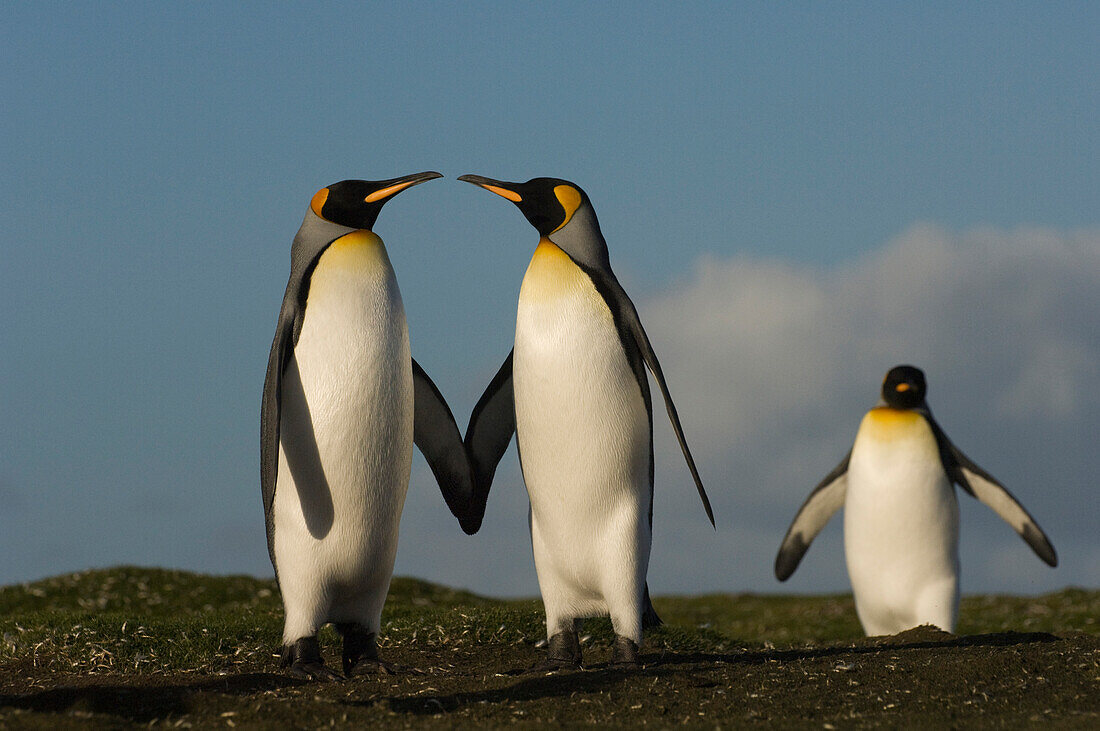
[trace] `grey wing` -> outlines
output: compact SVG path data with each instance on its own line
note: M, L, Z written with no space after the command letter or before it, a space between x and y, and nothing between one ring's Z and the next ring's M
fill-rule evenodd
M302 225L294 239L291 248L291 268L281 307L267 367L261 407L261 485L265 514L269 553L274 565L272 509L276 487L280 439L281 393L282 380L301 331L312 270L321 254L331 241L355 229L329 223L307 211Z
M283 375L293 350L296 333L300 328L297 322L299 313L292 300L285 297L268 360L262 399L261 412L261 435L260 454L261 486L269 548L274 563L272 547L272 512L277 476L280 433L281 389Z
M610 300L621 319L622 325L631 336L642 356L643 360L654 378L661 392L671 424L696 486L707 516L713 527L715 523L712 508L684 435L676 408L671 396L661 367L635 308L625 291L614 277L607 277L600 283L604 284L603 293Z
M845 502L847 486L847 474L851 450L842 461L817 485L800 508L786 534L777 555L774 568L777 579L783 582L792 575L812 541L830 519Z
M973 462L954 445L929 413L927 418L937 439L945 469L950 479L992 510L1015 530L1040 558L1052 567L1057 565L1057 555L1050 541L1034 519L1009 491L987 472Z
M446 503L454 516L458 519L463 530L468 534L476 533L480 526L483 510L479 513L471 504L474 498L474 486L469 459L454 417L442 394L414 358L412 364L414 388L414 443L424 455L436 479Z
M475 492L471 507L480 526L495 470L510 442L515 430L515 419L512 377L513 351L506 359L475 406L471 415L464 442L470 462L475 484Z

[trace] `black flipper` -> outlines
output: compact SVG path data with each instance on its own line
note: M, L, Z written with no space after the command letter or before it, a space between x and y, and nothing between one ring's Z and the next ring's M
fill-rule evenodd
M937 440L943 464L949 478L978 500L989 507L1016 531L1040 558L1051 567L1056 566L1058 561L1055 550L1047 537L1034 519L1009 491L987 472L973 462L952 443L929 412L925 416Z
M776 558L774 570L778 581L784 581L792 575L812 541L832 516L845 502L847 483L846 477L851 453L850 449L848 453L842 460L814 489L800 508L788 530L783 540Z
M637 349L661 391L671 424L696 486L709 521L715 526L713 511L689 448L673 401L660 365L633 303L614 275L607 271L588 267L578 262L576 263L587 273L611 310L616 322Z
M448 507L466 534L476 533L480 526L484 510L484 500L478 509L476 505L474 483L466 450L453 415L442 394L414 358L412 365L414 389L414 443L424 455L437 481Z
M495 471L515 432L515 416L512 377L513 353L511 351L475 406L470 418L464 441L474 479L474 495L470 505L471 516L476 517L476 525L480 526Z
M292 355L294 346L301 329L302 309L298 304L299 297L296 291L292 291L292 286L296 284L293 276L285 295L268 361L262 398L261 413L261 457L260 461L262 494L269 554L274 565L273 505L277 478L280 432L282 378ZM303 284L299 280L298 287Z
M282 302L267 366L261 406L260 431L260 473L269 554L278 577L278 568L275 564L272 508L276 489L280 438L281 394L282 381L302 328L311 277L321 255L331 242L356 229L328 222L308 212L293 241L291 249L291 269Z

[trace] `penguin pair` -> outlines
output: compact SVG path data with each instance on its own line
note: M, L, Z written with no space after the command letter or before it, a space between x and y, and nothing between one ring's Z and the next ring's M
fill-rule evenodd
M521 286L514 348L475 407L464 440L442 395L411 356L400 293L382 241L371 230L382 204L401 191L441 175L429 172L383 181L343 181L316 193L291 249L291 271L269 358L261 416L261 477L269 551L286 607L282 657L293 675L321 680L339 677L325 667L315 635L322 624L333 623L343 636L343 668L346 676L363 667L390 668L378 656L375 639L392 572L413 444L425 454L447 503L467 534L479 530L495 468L515 433L531 505L529 520L536 568L546 611L549 653L541 668L576 667L582 662L578 633L583 618L609 614L616 634L612 664L636 665L643 628L661 623L649 599L646 578L651 540L653 480L652 405L646 369L652 373L712 526L713 516L660 366L634 306L611 269L606 245L587 194L569 181L547 178L514 184L473 175L459 177L514 202L541 236Z
M879 403L864 416L851 449L838 466L817 485L796 515L782 543L775 562L775 576L782 582L791 576L812 541L835 512L844 506L844 542L846 561L858 616L867 635L888 635L927 623L953 633L957 618L959 595L959 516L954 484L992 509L1016 531L1046 564L1057 566L1055 549L1033 518L1004 487L957 448L934 419L926 401L927 386L922 370L901 364L886 373Z

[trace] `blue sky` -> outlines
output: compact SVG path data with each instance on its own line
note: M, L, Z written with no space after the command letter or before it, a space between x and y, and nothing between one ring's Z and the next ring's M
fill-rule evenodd
M658 417L656 534L650 576L654 592L845 590L839 521L828 528L788 585L770 578L771 560L789 520L811 486L841 458L886 369L905 360L926 368L936 416L962 449L1011 488L1052 537L1063 564L1050 571L992 514L963 497L963 591L1026 592L1100 583L1095 491L1100 335L1100 184L1100 74L1095 39L1100 10L1088 3L609 4L567 3L544 7L532 3L226 4L13 4L0 25L2 61L0 265L0 584L120 562L269 575L258 485L258 408L266 358L289 266L289 245L314 190L344 178L384 178L434 168L447 177L401 195L384 209L375 230L385 239L404 295L414 354L446 394L461 425L511 345L517 290L537 235L511 206L453 178L468 171L513 181L543 175L577 181L594 200L617 273L643 313L717 512L718 535L707 526L671 436ZM502 465L482 534L467 539L450 518L421 458L415 461L396 570L493 594L536 594L526 527L526 502L513 450Z

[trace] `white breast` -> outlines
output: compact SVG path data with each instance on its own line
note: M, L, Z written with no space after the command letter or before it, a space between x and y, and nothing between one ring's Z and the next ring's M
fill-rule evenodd
M628 587L631 603L635 587L640 592L648 561L650 490L649 478L650 444L649 422L641 391L624 353L610 310L586 275L558 248L545 239L536 251L522 285L518 309L513 368L517 436L525 481L531 501L535 559L550 621L552 593L566 594L578 616L584 616L585 601L593 602L587 611L608 611L604 598L607 582Z
M953 630L958 596L958 507L954 490L942 466L935 438L927 421L917 413L876 407L864 418L854 444L848 471L844 523L844 540L847 564L860 617L868 634L890 634L928 622L949 631Z
M320 258L312 276L300 336L282 383L280 459L274 511L276 563L289 614L288 585L302 585L308 593L336 594L381 584L384 597L396 549L399 519L407 488L411 462L413 415L411 360L405 316L396 280L381 240L369 231L358 231L334 242Z

